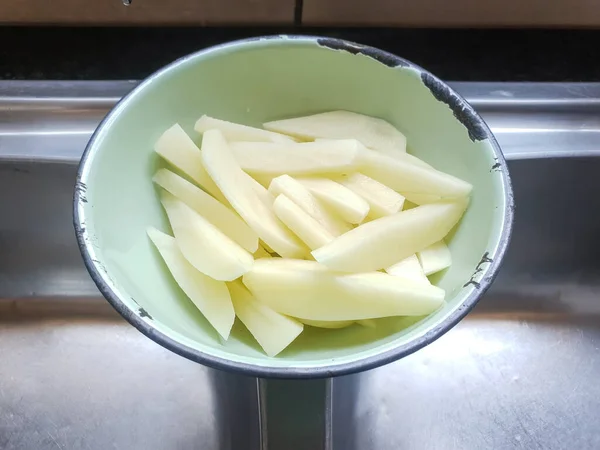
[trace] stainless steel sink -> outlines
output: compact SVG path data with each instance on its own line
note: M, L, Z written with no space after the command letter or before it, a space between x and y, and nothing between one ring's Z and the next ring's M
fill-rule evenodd
M509 158L517 205L513 240L501 274L481 303L461 324L428 347L400 361L366 373L334 379L331 400L331 436L326 436L327 448L338 450L387 449L600 449L600 299L600 84L460 84L454 85L486 117ZM33 83L0 81L0 449L185 450L266 449L265 426L260 417L258 380L216 372L176 356L144 337L117 315L101 297L83 267L72 230L71 199L77 161L91 132L111 105L134 85L129 82ZM316 449L324 437L307 435L289 442L284 427L267 448ZM300 409L304 383L297 382L299 403L288 407Z

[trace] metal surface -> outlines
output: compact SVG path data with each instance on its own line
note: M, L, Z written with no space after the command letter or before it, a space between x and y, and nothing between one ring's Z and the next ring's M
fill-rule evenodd
M600 415L600 227L600 85L454 84L488 120L510 161L518 210L512 243L499 278L473 312L451 332L417 353L381 369L333 380L331 422L333 449L529 449L600 448L600 431L594 419ZM269 432L260 415L261 393L256 380L213 371L169 353L129 326L100 298L81 262L71 225L71 196L77 160L90 133L113 102L134 85L130 83L40 83L0 82L0 400L0 449L144 449L261 449L261 430ZM317 448L310 440L289 442L288 449ZM299 408L303 396L298 396L289 408Z

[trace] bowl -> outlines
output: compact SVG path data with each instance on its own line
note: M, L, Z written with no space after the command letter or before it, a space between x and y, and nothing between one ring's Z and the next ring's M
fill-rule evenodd
M302 378L335 376L369 369L403 357L434 341L464 317L483 295L497 273L509 241L513 216L513 199L508 168L498 144L483 120L464 99L431 73L404 59L374 48L337 39L300 36L274 36L237 41L209 48L179 59L145 79L113 108L96 130L88 144L79 166L74 197L74 226L84 262L99 290L123 317L152 340L182 356L208 366L260 377ZM153 151L153 144L162 132L177 121L194 138L193 123L203 114L254 126L275 119L311 114L331 110L348 110L386 119L406 134L409 152L440 169L474 184L470 207L448 241L454 264L433 281L447 291L446 305L428 317L397 317L378 320L376 328L353 326L335 331L308 327L294 343L275 358L266 357L247 330L237 321L227 342L222 342L212 327L175 284L145 232L149 225L165 231L170 229L151 179L154 172L165 164Z

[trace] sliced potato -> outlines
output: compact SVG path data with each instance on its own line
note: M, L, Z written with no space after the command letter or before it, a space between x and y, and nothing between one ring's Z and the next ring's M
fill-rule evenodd
M274 121L262 124L267 130L276 131L288 135L304 139L314 139L318 138L341 139L353 138L370 148L393 154L401 153L406 151L406 139L404 135L388 122L384 120L349 111L332 111L314 115Z
M161 135L155 144L154 150L161 156L175 167L184 173L196 182L204 190L226 205L228 205L227 201L206 171L203 165L200 150L179 124L175 124Z
M364 327L369 328L374 328L376 327L376 323L375 319L364 319L362 320L356 321L356 323Z
M226 139L231 141L276 142L295 142L292 138L278 133L265 130L235 123L203 115L195 124L195 130L201 134L212 129L216 129L220 130Z
M297 181L307 188L315 197L346 221L353 224L358 224L362 222L369 212L370 207L366 200L361 197L348 188L337 182L327 178L308 177L310 178L298 178Z
M349 272L364 272L386 268L406 258L440 240L455 226L464 212L468 203L465 198L459 201L438 203L420 206L410 210L397 213L362 225L337 238L327 245L312 252L313 257L319 262L333 270Z
M335 237L323 226L286 196L283 194L279 194L274 203L274 211L277 217L292 231L312 250L319 248L332 241Z
M409 257L385 269L388 274L400 277L419 283L428 285L431 284L421 266L416 254L414 254Z
M338 236L352 229L352 226L340 217L330 212L299 182L288 175L283 175L273 179L269 187L269 192L274 196L284 194L325 228L330 233L334 236Z
M229 290L236 314L260 345L268 356L275 356L292 343L303 330L303 326L300 322L276 312L263 303L257 301L242 283L238 280L228 283Z
M379 182L361 173L353 173L353 174L340 178L339 182L353 192L364 199L369 205L370 209L368 215L369 219L375 219L396 213L402 210L405 199L402 195Z
M281 313L301 319L325 321L335 321L358 320L390 316L421 315L430 314L442 305L444 298L444 291L438 287L420 285L380 272L353 274L342 274L334 272L315 262L273 258L257 260L251 271L244 275L243 282L259 301Z
M401 194L410 201L418 204L423 202L422 195L427 194L434 201L446 198L450 199L468 196L472 189L472 185L451 175L436 170L410 163L404 160L397 159L375 152L361 152L362 164L360 172L376 180Z
M418 258L422 267L422 269L427 276L438 272L451 266L452 262L451 252L443 240L433 244L417 253Z
M306 325L318 328L333 329L337 329L346 328L356 322L352 321L323 321L303 319L299 319L299 321Z
M166 169L159 169L153 177L153 181L167 191L185 203L230 238L236 242L249 252L254 253L258 248L258 236L238 215L213 197L203 191L176 174Z
M275 176L285 174L293 175L340 174L355 170L357 166L362 147L358 141L350 139L324 142L284 143L240 142L231 142L230 146L235 158L243 170L254 176L261 176L270 175Z
M231 281L241 276L250 269L254 261L252 255L191 208L168 192L163 192L161 200L171 224L176 241L184 257L199 271L217 280L226 281Z
M419 158L404 151L399 152L392 149L392 151L382 151L379 149L370 149L363 145L361 151L367 152L367 157L370 152L378 152L393 158L403 160L409 163L415 164L420 166L430 168L434 168L424 161ZM334 142L338 139L331 139L319 138L314 140L317 142ZM361 155L361 157L365 157L365 155Z
M148 235L158 250L176 282L216 330L224 339L228 338L235 319L235 314L230 294L224 282L215 280L195 269L182 254L174 238L152 227L147 230Z
M202 158L206 169L221 191L229 201L234 209L270 248L279 254L286 257L304 257L308 250L275 215L272 209L274 198L264 188L241 169L235 160L223 135L219 130L210 130L204 133L202 145Z

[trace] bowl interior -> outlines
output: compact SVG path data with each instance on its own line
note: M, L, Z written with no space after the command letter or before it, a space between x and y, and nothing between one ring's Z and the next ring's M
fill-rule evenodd
M295 39L282 38L245 41L218 47L184 58L156 74L121 102L102 124L90 144L80 170L79 197L76 208L83 251L96 282L123 315L147 333L177 343L179 353L201 360L205 357L277 370L329 368L380 355L438 333L442 324L449 322L478 295L479 281L487 279L495 268L484 256L494 259L507 233L508 181L502 156L498 163L495 144L467 108L434 78L409 64L392 67L386 59L332 48L311 38ZM444 171L473 183L472 203L449 242L454 261L452 267L439 275L434 282L448 291L446 307L426 318L393 318L380 320L376 328L354 326L339 330L306 329L303 335L275 359L266 357L251 336L238 321L228 342L224 342L174 283L144 231L150 225L170 231L150 177L163 163L152 151L154 142L164 130L177 121L199 143L192 125L202 113L258 127L264 121L337 109L349 110L387 119L407 136L410 152Z

